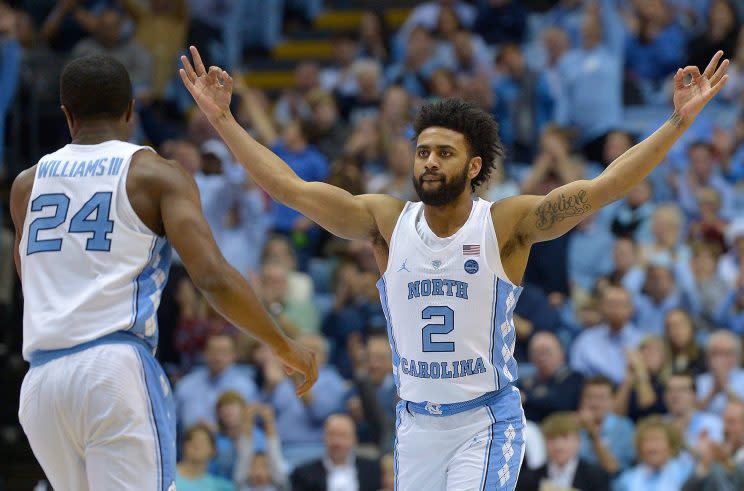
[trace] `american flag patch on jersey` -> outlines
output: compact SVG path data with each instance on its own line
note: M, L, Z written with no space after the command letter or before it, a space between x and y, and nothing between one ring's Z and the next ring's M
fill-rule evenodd
M463 245L463 255L479 255L480 253L480 245Z

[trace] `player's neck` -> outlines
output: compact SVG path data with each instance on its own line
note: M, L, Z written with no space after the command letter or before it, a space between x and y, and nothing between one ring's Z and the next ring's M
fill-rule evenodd
M75 134L71 143L82 145L92 145L114 140L126 140L126 135L121 123L117 122L91 122L80 126Z
M464 193L451 203L441 206L435 206L425 205L424 214L428 225L432 232L439 237L449 237L455 233L466 223L469 216L474 205L473 200L469 193Z

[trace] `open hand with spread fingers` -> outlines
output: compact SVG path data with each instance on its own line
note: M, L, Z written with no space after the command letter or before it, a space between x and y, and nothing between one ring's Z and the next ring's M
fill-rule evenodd
M688 66L677 71L674 78L674 92L673 99L675 110L681 121L690 124L707 103L722 89L728 80L728 75L725 73L730 61L726 58L721 62L724 52L719 50L712 58L702 74L697 66ZM689 75L690 80L686 81Z
M183 68L179 70L180 77L197 104L211 123L230 114L230 104L233 86L233 80L227 72L216 66L212 66L207 70L196 47L191 46L190 51L193 61L193 67L187 56L180 56Z

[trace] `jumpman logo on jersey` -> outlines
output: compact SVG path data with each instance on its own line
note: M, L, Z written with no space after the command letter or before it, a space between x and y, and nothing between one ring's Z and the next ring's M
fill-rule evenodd
M405 271L410 272L410 271L407 267L406 262L407 264L407 258L406 258L400 267L397 272Z

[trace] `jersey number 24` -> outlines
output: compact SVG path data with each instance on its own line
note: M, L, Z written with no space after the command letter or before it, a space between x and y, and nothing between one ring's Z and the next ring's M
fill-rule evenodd
M96 192L75 214L70 221L68 233L88 233L93 235L86 242L86 250L109 252L111 247L111 240L107 237L113 231L114 223L110 218L110 211L112 196L112 192ZM61 251L63 238L38 239L39 231L55 229L66 222L69 209L70 200L67 195L61 193L41 194L31 202L31 212L39 212L47 208L54 207L54 215L36 218L30 223L27 251L27 255L42 252L48 252Z

